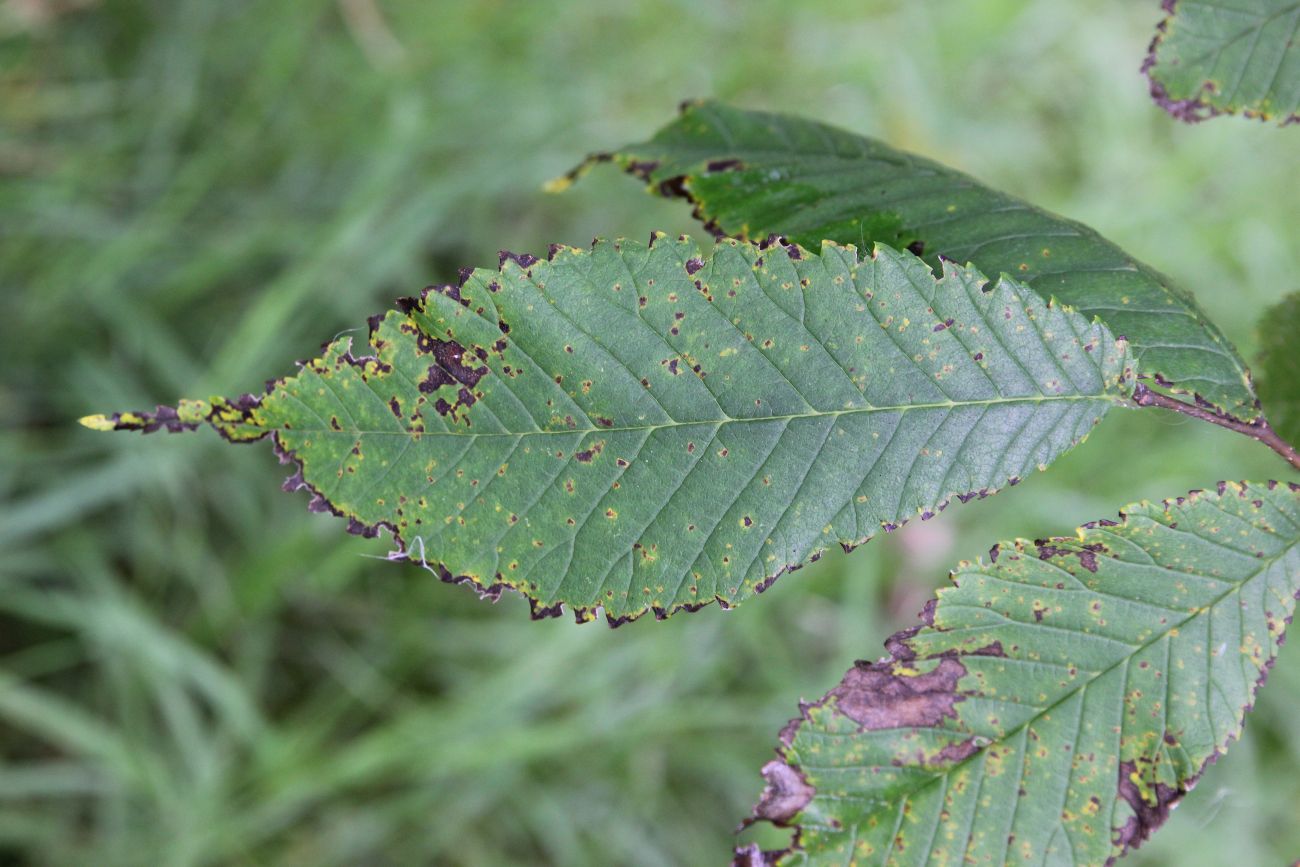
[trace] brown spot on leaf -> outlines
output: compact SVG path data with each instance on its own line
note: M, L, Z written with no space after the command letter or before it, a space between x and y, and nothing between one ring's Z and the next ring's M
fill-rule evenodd
M942 748L934 757L932 764L954 764L965 760L978 751L979 747L976 745L974 737L963 741L951 743Z
M591 448L574 454L574 459L580 462L587 463L591 462L595 456L599 455L603 449L604 442L600 441L593 444Z
M896 674L891 664L859 662L828 695L836 697L836 706L839 711L868 730L908 727L932 727L940 724L943 718L956 718L955 704L963 698L956 691L957 682L966 674L966 667L955 658L943 658L933 670L924 674L908 675Z
M1185 793L1162 783L1155 783L1148 793L1154 797L1154 804L1147 801L1138 782L1140 778L1136 764L1132 761L1124 761L1119 766L1118 795L1131 806L1134 812L1121 828L1115 829L1116 835L1114 842L1124 851L1137 848L1166 821L1171 810Z
M429 365L426 377L418 383L418 388L421 393L428 394L445 385L453 384L455 380L449 373L437 364Z
M436 361L436 365L445 375L435 375L432 366L426 378L425 383L437 383L429 389L420 388L427 393L443 385L450 385L453 381L472 388L489 372L486 366L474 368L463 363L465 348L453 340L443 340L432 337L432 352Z
M815 794L815 789L809 784L797 768L781 760L774 760L767 763L761 770L766 783L759 802L754 809L751 820L766 820L778 825L786 825L805 808Z
M499 264L503 267L508 260L512 260L523 269L529 268L540 260L537 257L526 253L520 254L505 250L499 251Z

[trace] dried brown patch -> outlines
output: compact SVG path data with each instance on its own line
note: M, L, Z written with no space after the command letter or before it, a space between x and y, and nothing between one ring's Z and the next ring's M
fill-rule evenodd
M915 675L897 674L892 665L859 662L828 695L836 697L836 709L868 730L914 727L935 727L944 719L957 717L954 705L963 699L956 691L957 682L966 674L966 667L955 658L943 658L931 672Z
M766 820L778 825L787 825L812 800L816 790L809 785L798 768L780 760L771 760L761 770L766 783L759 802L754 809L751 821Z

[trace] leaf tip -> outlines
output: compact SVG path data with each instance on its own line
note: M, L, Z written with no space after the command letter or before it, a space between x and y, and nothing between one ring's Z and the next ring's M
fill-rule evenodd
M78 419L78 423L87 428L98 431L140 431L147 434L160 430L175 432L194 430L204 419L203 409L208 404L198 401L181 401L177 407L158 405L153 412L122 412L88 415Z
M101 414L95 414L82 417L78 419L78 423L83 426L92 430L101 431L109 431L116 430L118 426L116 422L108 416Z
M565 192L573 185L577 176L573 171L550 179L545 182L542 187L543 192L550 194L556 194Z

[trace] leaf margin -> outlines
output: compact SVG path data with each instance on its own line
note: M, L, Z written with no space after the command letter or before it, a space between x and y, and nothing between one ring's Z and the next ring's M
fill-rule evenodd
M1002 656L1001 645L947 651L922 657L907 643L926 630L941 634L947 630L935 626L935 617L945 593L959 589L959 576L966 571L978 572L996 562L1000 553L1008 548L1040 560L1061 554L1088 557L1085 531L1126 525L1131 517L1157 507L1167 512L1205 497L1225 498L1231 494L1244 499L1252 488L1266 487L1269 493L1283 486L1300 501L1300 483L1271 480L1263 482L1218 481L1212 490L1192 489L1186 495L1155 501L1142 500L1119 509L1118 520L1100 519L1080 524L1074 535L998 542L991 547L987 565L982 557L960 561L945 583L925 602L916 624L893 633L883 644L887 653L874 661L858 660L835 686L813 702L798 701L799 714L779 729L776 756L761 767L765 787L751 812L736 829L737 834L760 821L794 831L788 846L778 850L764 850L756 843L735 846L733 867L767 867L787 863L786 857L802 852L802 811L817 794L797 762L790 761L789 753L799 729L813 721L808 712L827 707L852 674L860 669L888 672L937 659L938 665L917 680L937 674L943 665L971 656ZM1276 661L1295 613L1283 617L1272 652L1261 661L1256 678L1246 689L1246 704L1240 709L1234 728L1204 757L1191 775L1179 780L1177 788L1139 780L1135 770L1125 778L1126 762L1115 756L1120 770L1116 797L1128 803L1133 812L1123 826L1110 828L1114 836L1107 867L1137 848L1164 824L1173 808L1193 789L1204 774L1243 734L1246 720ZM943 769L945 775L977 756L994 741L974 735L961 745L951 765ZM1300 602L1300 580L1296 580L1291 603ZM953 704L963 699L952 678ZM1047 711L1042 711L1014 729L1026 727ZM1291 552L1300 547L1299 538L1287 547ZM909 726L899 724L894 731L908 730ZM1061 544L1075 550L1057 549Z
M160 405L152 412L127 412L86 416L79 423L91 429L170 433L192 431L206 424L231 443L250 443L269 438L280 464L295 467L281 488L288 492L307 491L309 512L327 513L346 520L348 533L372 539L385 530L398 546L386 559L416 563L450 584L465 584L482 599L496 602L506 590L514 590L528 600L532 620L562 616L567 607L579 624L594 619L601 613L613 628L651 614L660 621L679 611L695 612L717 601L724 610L738 604L718 594L695 602L677 602L665 607L645 606L630 614L612 614L599 603L587 607L560 601L547 605L512 584L499 581L489 583L469 574L457 574L442 564L428 562L422 543L413 549L393 523L383 520L368 522L342 508L307 480L305 461L283 441L280 430L263 426L254 417L263 400L302 371L322 363L333 346L343 345L342 358L352 366L382 365L375 340L385 319L396 311L406 313L419 309L434 294L466 304L459 291L477 274L494 272L488 268L462 268L457 283L426 286L416 297L399 298L393 307L368 318L367 354L355 356L353 338L348 334L322 346L322 355L298 363L299 370L267 381L261 393L246 393L230 398L214 396L206 400L181 400L176 407ZM989 279L972 266L946 262L943 274L929 276L935 284L961 276L984 281L990 293L1005 286L1013 293L1043 303L1047 310L1077 316L1110 340L1118 356L1110 363L1119 370L1115 382L1105 381L1104 393L1088 398L1124 407L1134 406L1126 394L1137 375L1130 349L1122 337L1115 336L1099 317L1080 314L1073 307L1041 293L1007 275ZM928 511L905 515L855 541L838 543L848 553L880 534L896 531L918 516L923 521L935 517L956 499L963 503L973 499L983 499L1023 480L1013 473L1001 487L989 486L966 492L954 490ZM722 245L746 247L758 251L781 250L794 261L807 257L810 251L775 234L759 243L723 238L712 249ZM878 243L866 254L853 246L825 241L820 255L831 249L847 253L862 265L883 254L911 261L914 255ZM757 584L753 596L765 592L783 575L818 561L830 545L814 547L800 562L784 564ZM502 250L495 273L516 267L525 270L544 260L537 256ZM548 263L564 252L583 252L576 248L552 243L545 258ZM1061 454L1072 450L1088 438L1088 431L1074 438ZM601 244L620 244L628 239L593 239L590 250ZM654 232L646 250L669 236L664 232ZM695 244L687 235L678 235L677 242Z
M1147 79L1150 98L1162 109L1173 118L1186 124L1192 125L1221 116L1238 116L1267 123L1276 120L1279 127L1300 123L1300 109L1278 120L1271 112L1258 110L1253 103L1222 107L1207 99L1207 95L1213 93L1209 81L1204 82L1198 91L1187 97L1172 97L1165 82L1158 77L1159 65L1158 52L1168 37L1170 26L1176 22L1178 14L1177 7L1179 0L1161 0L1161 8L1165 15L1158 23L1139 71Z
M637 152L653 147L660 136L687 120L690 113L700 110L718 109L824 127L894 150L908 159L931 164L999 196L1017 201L1031 210L1073 228L1122 254L1136 270L1144 272L1165 295L1183 305L1234 368L1244 392L1231 403L1218 403L1201 395L1192 384L1172 381L1157 369L1139 376L1170 394L1191 397L1196 405L1211 409L1227 418L1245 425L1263 418L1249 366L1219 327L1205 314L1193 294L1134 257L1090 226L1047 210L1017 196L997 190L965 172L867 136L800 115L741 108L716 99L686 99L679 103L677 116L653 132L650 138L611 150L593 152L566 173L545 183L544 190L562 193L599 164L610 163L643 182L645 191L664 198L685 200L692 208L692 217L716 238L731 237L750 240L749 225L723 227L711 213L703 193L692 188L691 179L709 176L743 166L738 159L722 157L703 163L705 170L660 177L661 160ZM900 236L898 244L891 239L884 242L921 256L924 251L902 242L908 239ZM1238 384L1216 383L1225 394Z

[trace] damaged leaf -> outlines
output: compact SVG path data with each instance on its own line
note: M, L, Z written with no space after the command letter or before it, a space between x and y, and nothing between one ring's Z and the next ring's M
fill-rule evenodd
M85 420L97 428L185 430L207 422L232 442L271 437L282 460L300 465L285 487L310 489L313 509L343 516L354 533L391 532L402 558L425 564L448 582L469 583L487 597L515 588L531 599L535 616L558 614L567 605L583 620L602 610L614 624L652 610L657 616L715 601L735 605L836 542L848 548L914 517L930 518L950 501L983 497L1045 465L1083 438L1113 404L1126 401L1133 380L1128 349L1105 326L1044 299L1010 278L991 283L973 269L948 266L939 280L914 256L879 246L865 259L853 248L827 243L818 254L776 239L757 245L727 240L703 252L690 239L656 235L649 245L628 241L598 242L589 250L555 246L548 259L502 253L500 268L465 271L460 285L435 287L372 319L368 348L354 356L350 337L336 340L295 375L269 384L267 393Z
M1296 347L1296 339L1300 332L1300 293L1293 293L1265 312L1258 323L1261 348L1258 368L1260 375L1259 388L1260 398L1269 416L1272 426L1283 439L1292 442L1300 441L1300 354Z
M963 563L922 614L924 622L887 640L888 656L875 663L858 662L829 694L809 705L781 733L777 759L763 769L768 786L751 819L798 826L792 849L780 853L741 848L737 861L748 864L794 861L899 865L1008 864L1100 865L1147 840L1209 764L1235 739L1282 642L1300 587L1300 486L1273 483L1227 483L1171 501L1131 505L1114 520L1085 525L1072 537L995 545L987 562Z
M811 246L824 238L865 247L874 241L917 253L936 269L941 258L970 263L986 274L1009 273L1044 295L1055 297L1086 314L1100 316L1114 332L1130 341L1144 379L1179 394L1193 393L1245 422L1259 416L1246 367L1230 343L1206 317L1190 295L1085 226L986 187L965 174L875 140L798 117L749 111L706 101L684 104L681 115L648 141L592 157L569 177L575 177L595 162L610 160L648 182L650 191L691 200L697 217L714 233L746 239L777 233Z
M1175 118L1193 123L1222 114L1237 114L1262 120L1279 120L1283 125L1300 121L1300 46L1295 39L1300 31L1300 3L1295 0L1163 0L1167 16L1159 25L1142 70L1148 75L1152 98Z

